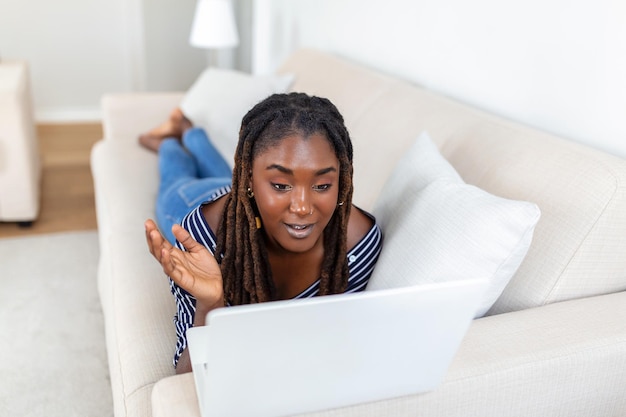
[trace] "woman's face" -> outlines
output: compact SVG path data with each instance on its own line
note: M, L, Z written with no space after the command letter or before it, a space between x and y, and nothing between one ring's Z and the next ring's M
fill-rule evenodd
M267 239L268 250L278 252L304 253L323 245L323 232L337 207L339 187L339 162L330 143L323 134L316 133L306 138L298 134L285 137L276 145L257 155L252 164L251 186Z

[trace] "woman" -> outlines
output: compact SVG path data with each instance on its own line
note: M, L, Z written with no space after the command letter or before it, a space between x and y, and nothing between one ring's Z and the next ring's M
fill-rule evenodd
M165 273L170 276L172 291L176 298L178 310L176 321L178 340L174 363L179 373L191 371L184 332L191 326L203 325L208 311L226 306L364 290L382 246L381 232L372 216L352 205L352 145L341 114L329 100L300 93L272 95L252 108L243 119L232 174L232 186L216 190L210 198L187 215L180 226L175 224L171 229L178 242L176 248L162 237L153 221L146 221L147 242L151 253L161 264Z

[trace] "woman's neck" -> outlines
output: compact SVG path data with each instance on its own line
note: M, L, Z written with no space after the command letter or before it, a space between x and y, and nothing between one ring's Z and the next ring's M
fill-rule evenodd
M312 249L304 253L297 253L281 251L275 251L268 248L268 253L272 276L278 299L289 299L296 296L305 290L318 280L321 273L321 269L324 253L323 243L320 238L320 243L315 245Z

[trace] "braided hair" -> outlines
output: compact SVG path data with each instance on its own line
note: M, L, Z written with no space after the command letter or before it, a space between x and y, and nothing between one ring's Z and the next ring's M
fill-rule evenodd
M216 257L222 271L225 301L231 305L236 305L263 302L277 299L262 229L257 228L256 219L258 215L254 201L249 195L249 184L253 161L257 155L278 144L287 136L297 134L307 137L317 133L324 135L332 146L340 165L338 203L337 207L323 234L324 255L321 267L319 294L323 295L344 292L346 287L349 273L347 261L347 229L353 190L352 179L353 169L352 165L353 153L352 144L342 116L334 105L327 99L299 93L273 94L252 108L243 118L234 163L231 192L228 196L217 233Z

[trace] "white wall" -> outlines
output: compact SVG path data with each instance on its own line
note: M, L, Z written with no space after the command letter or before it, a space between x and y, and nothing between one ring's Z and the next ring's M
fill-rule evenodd
M71 0L48 1L44 0L0 0L0 60L17 59L28 60L37 115L53 112L56 108L86 115L93 114L96 109L95 98L99 92L108 89L130 90L132 82L129 69L130 64L129 51L123 46L127 33L127 24L125 20L124 0L101 0L97 1Z
M511 119L626 157L626 2L619 0L436 0L256 0L254 27L257 40L254 46L252 68L255 73L272 72L291 51L300 46L317 47L414 82Z
M520 122L626 157L626 32L626 1L620 0L346 0L234 0L238 10L241 45L227 60L235 67L259 73L271 72L298 46L318 47L414 82ZM208 52L190 47L187 41L196 0L0 0L0 59L26 59L30 65L37 121L98 119L100 97L106 92L183 90L188 87L208 62Z
M207 65L209 55L208 51L192 47L189 43L189 35L197 0L141 0L143 7L143 50L145 55L144 82L143 89L150 91L161 91L186 90Z
M206 65L209 57L206 51L191 47L187 41L196 0L0 0L0 59L23 59L29 62L33 90L36 121L61 121L94 120L99 119L100 97L109 92L182 90L187 88Z

